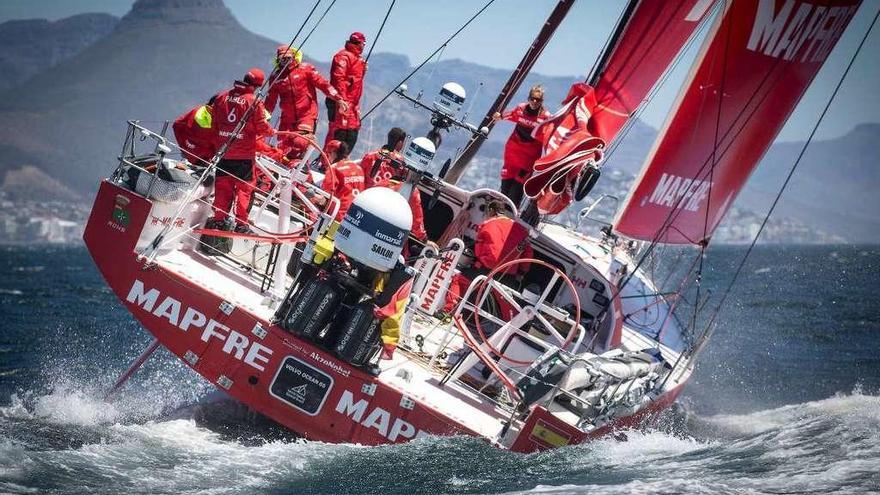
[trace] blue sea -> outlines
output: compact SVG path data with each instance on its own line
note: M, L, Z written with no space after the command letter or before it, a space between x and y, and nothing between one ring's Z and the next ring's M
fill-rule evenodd
M871 246L762 246L754 252L720 317L720 324L680 402L651 427L584 445L527 455L497 450L473 438L424 438L406 445L375 447L299 441L280 428L229 402L218 401L213 388L161 349L115 399L105 403L103 393L150 339L108 290L83 247L0 247L0 493L203 493L390 494L747 493L880 493L880 248ZM740 246L711 248L702 287L720 295L744 251Z

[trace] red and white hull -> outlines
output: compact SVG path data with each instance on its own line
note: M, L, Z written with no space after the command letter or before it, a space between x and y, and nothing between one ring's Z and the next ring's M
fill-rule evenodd
M192 250L180 249L159 257L154 264L147 264L136 250L153 236L144 234L145 227L157 223L153 202L108 180L101 184L84 236L87 247L108 284L135 317L167 348L210 382L244 404L310 440L371 445L404 442L421 435L473 435L483 437L497 446L525 452L581 442L619 426L634 426L645 417L673 403L690 371L684 370L644 408L591 431L583 431L536 404L523 419L504 428L512 413L456 380L440 385L442 377L414 354L399 350L392 361L381 361L381 373L376 377L335 357L328 352L270 323L273 311L264 304L258 285ZM170 220L160 217L159 224Z

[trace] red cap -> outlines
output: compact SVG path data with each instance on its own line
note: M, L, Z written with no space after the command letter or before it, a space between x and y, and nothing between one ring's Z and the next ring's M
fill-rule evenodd
M245 84L256 87L262 86L265 81L265 77L264 73L261 69L257 68L251 68L244 76L242 80Z
M356 42L361 44L365 43L366 39L364 34L360 32L354 32L350 35L349 40L351 42Z

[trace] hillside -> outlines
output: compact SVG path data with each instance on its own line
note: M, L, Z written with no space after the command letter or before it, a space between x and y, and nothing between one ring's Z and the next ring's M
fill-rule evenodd
M0 24L0 90L5 90L22 84L33 76L74 56L111 32L119 20L114 16L106 14L83 14L52 22L42 19L20 20L8 21Z
M880 124L862 124L840 138L813 142L807 150L779 206L779 213L816 227L836 232L854 242L880 242L880 196L877 192L880 181ZM759 169L755 172L742 196L741 201L763 211L770 203L784 180L804 143L784 142L775 145L769 150Z
M135 118L151 123L173 118L188 108L222 89L254 64L268 69L276 43L245 30L234 18L220 0L139 0L111 33L71 58L33 77L26 90L4 94L0 101L0 131L5 137L0 153L0 174L24 162L33 164L79 191L93 190L97 180L111 169L125 130L125 120Z

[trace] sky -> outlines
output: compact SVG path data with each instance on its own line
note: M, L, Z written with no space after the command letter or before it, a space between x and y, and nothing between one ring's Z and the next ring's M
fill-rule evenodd
M481 7L486 0L397 0L378 42L374 39L391 0L338 0L303 49L309 57L328 61L352 31L363 31L376 51L406 54L414 65L422 61ZM497 68L513 69L556 4L551 0L497 0L442 52L442 59L457 58ZM534 72L548 75L571 76L573 81L589 72L624 6L625 0L583 0L576 3L535 66ZM876 25L817 135L821 138L833 138L844 134L861 122L880 122L880 28ZM780 136L780 140L803 140L809 132L880 5L880 0L865 0L859 11ZM279 41L289 41L315 2L308 0L225 0L226 5L244 26L254 32ZM105 12L122 17L129 9L134 0L0 0L0 21L25 18L45 18L54 20L85 12ZM659 127L684 75L685 63L679 73L674 75L642 117L651 125ZM331 0L324 0L316 12L321 13Z

